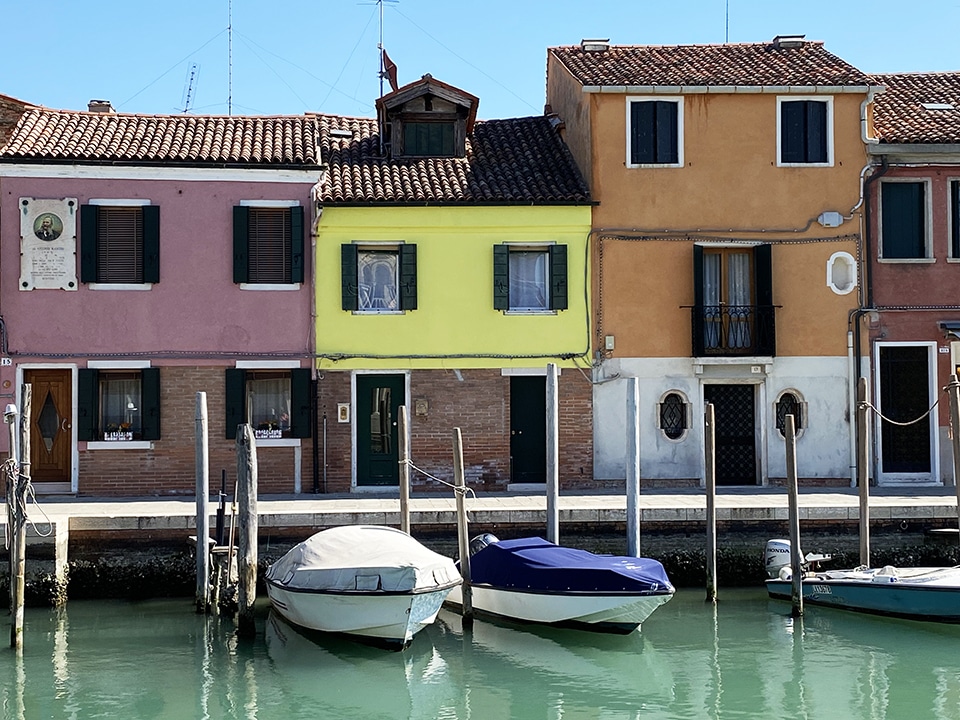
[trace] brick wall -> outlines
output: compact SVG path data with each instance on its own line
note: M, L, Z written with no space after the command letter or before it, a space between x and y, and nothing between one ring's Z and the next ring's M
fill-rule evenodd
M207 396L209 471L211 488L215 493L220 487L222 470L226 468L228 492L232 496L237 468L236 441L225 437L224 367L161 367L161 439L154 442L152 450L80 450L79 494L110 496L191 495L195 493L196 455L196 392L205 391ZM258 447L258 489L261 494L294 493L294 447ZM302 490L311 493L313 485L312 443L310 439L302 439Z

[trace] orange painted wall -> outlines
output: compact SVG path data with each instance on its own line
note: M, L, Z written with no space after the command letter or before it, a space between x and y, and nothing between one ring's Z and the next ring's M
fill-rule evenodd
M765 242L775 239L799 240L860 234L860 211L837 228L823 228L814 220L825 210L849 215L860 199L860 172L868 161L860 134L860 105L866 95L853 93L833 96L834 167L777 167L777 93L684 94L684 168L626 168L627 93L583 93L566 71L551 59L548 64L548 103L566 124L565 136L600 205L593 212L593 228L658 232L699 231L698 237L727 237ZM690 310L694 300L692 241L598 241L594 236L594 284L596 341L601 348L603 335L615 335L615 357L670 357L691 355ZM857 306L857 292L838 296L826 284L826 264L832 254L842 250L857 256L855 240L796 245L778 245L773 248L773 290L777 313L777 355L834 356L846 353L847 313Z

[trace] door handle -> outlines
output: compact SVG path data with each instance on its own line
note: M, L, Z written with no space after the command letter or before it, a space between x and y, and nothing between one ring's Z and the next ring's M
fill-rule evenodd
M64 418L61 423L60 427L61 431L66 432L70 429L69 420L68 418Z

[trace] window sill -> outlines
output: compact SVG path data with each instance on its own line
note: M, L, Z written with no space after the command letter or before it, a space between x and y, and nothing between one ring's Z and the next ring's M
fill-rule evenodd
M950 257L948 257L946 261L948 262L946 263L960 263L960 258Z
M405 310L392 310L367 309L352 311L352 315L401 315L405 314Z
M878 262L884 264L934 264L938 261L934 258L884 258L878 258Z
M88 283L88 289L93 290L124 291L148 291L152 289L153 283Z
M682 163L648 163L632 164L628 162L626 165L627 169L680 169L686 166Z
M153 441L87 441L87 450L148 450L153 448Z
M259 448L274 447L301 447L301 438L288 438L286 439L255 439L256 446Z
M301 284L299 283L282 284L260 283L240 283L239 286L241 290L266 291L295 291L301 289Z
M544 316L557 315L559 311L553 310L525 309L508 310L502 311L504 315L529 315Z
M818 162L800 163L785 163L778 160L777 167L786 168L833 168L835 163L831 162L822 163Z

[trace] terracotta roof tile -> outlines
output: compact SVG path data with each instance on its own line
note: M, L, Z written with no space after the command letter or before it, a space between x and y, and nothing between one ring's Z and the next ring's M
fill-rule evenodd
M462 158L389 158L381 153L378 126L376 120L327 115L319 115L321 158L329 167L320 198L327 204L378 203L584 203L590 201L588 188L566 146L547 116L475 122L473 131L467 138L466 156ZM349 132L351 137L339 137Z
M881 143L899 144L910 143L960 144L960 72L946 73L917 73L872 75L873 82L887 86L887 90L875 97L874 116L875 132Z
M32 107L24 111L5 144L0 147L0 161L160 163L193 165L214 164L233 164L250 166L319 167L317 118L313 115L295 116L256 116L146 115L68 111Z
M576 80L585 86L833 86L865 86L870 83L867 75L826 50L822 42L805 41L798 47L779 47L772 43L658 46L625 46L611 45L606 51L588 51L579 46L554 47L547 50L567 68Z

